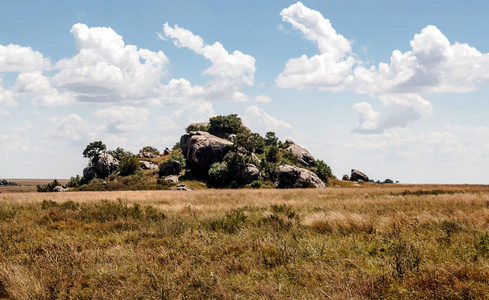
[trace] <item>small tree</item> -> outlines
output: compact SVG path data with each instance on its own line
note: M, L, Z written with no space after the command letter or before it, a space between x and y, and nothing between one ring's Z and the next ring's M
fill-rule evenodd
M264 149L264 141L262 137L257 133L250 133L246 132L237 134L234 140L235 148L239 151L243 151L245 154L250 155L255 152L259 153L263 153Z
M126 176L134 174L139 168L139 164L140 164L139 160L136 155L128 151L121 157L119 164L119 169L121 177L122 176Z
M241 133L246 131L246 128L242 124L241 118L239 118L237 114L233 114L226 116L217 116L210 119L208 132L214 135L218 135L226 133L229 134L236 134Z
M335 178L335 177L332 172L330 167L323 161L321 160L317 160L316 163L316 172L315 172L318 177L326 183L328 182L328 178Z
M97 157L102 153L105 153L107 148L105 144L101 141L95 141L86 146L85 150L83 152L83 156L90 159L90 161L94 161L92 160Z
M279 139L278 138L274 132L267 132L264 139L264 142L266 146L277 146L278 144Z
M116 159L120 161L126 154L126 151L122 148L121 147L117 147L116 150L111 150L107 152L114 157Z
M172 150L175 150L173 151L177 150L181 150L181 146L180 142L177 142L172 148Z
M158 149L154 147L150 146L147 146L143 147L143 148L139 150L139 153L147 152L151 153L155 155L159 155L160 153Z

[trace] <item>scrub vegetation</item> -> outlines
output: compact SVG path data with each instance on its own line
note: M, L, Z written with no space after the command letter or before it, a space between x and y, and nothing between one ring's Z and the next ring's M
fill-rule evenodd
M77 192L53 193L0 193L0 298L18 299L264 299L300 298L305 299L489 299L489 187L483 186L376 185L367 183L362 186L320 189L274 190L270 189L204 190L185 192L157 191Z

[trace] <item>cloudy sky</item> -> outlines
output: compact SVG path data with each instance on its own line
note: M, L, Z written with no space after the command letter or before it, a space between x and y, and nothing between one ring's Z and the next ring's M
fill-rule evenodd
M0 178L66 178L81 173L87 162L81 154L86 145L95 140L103 140L111 150L119 146L135 152L147 144L162 149L175 145L188 123L208 120L211 116L237 113L254 132L274 131L282 139L290 138L330 165L338 178L355 167L377 180L391 179L406 183L489 183L485 173L489 168L489 8L487 1L359 1L200 1L91 1L3 1L0 12Z

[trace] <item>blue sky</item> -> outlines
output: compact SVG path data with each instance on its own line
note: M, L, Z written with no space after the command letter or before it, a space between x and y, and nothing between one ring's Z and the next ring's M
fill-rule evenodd
M352 1L82 1L4 1L0 10L0 135L0 178L67 178L80 173L87 162L80 154L90 141L103 140L109 148L121 147L136 152L146 144L162 149L173 146L189 123L206 120L211 116L238 113L252 130L261 133L274 130L281 139L291 138L331 166L335 175L340 177L354 167L377 179L391 178L406 183L488 183L481 175L489 166L489 132L488 109L489 75L488 4L483 1Z

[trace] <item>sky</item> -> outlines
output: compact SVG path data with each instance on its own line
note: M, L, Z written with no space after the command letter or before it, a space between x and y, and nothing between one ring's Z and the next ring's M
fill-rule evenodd
M0 178L67 178L80 174L89 161L81 155L84 149L91 141L102 140L110 150L120 147L135 153L148 144L162 150L176 144L188 124L207 120L212 116L236 113L250 129L263 135L273 130L281 140L291 139L308 150L315 158L325 161L338 178L356 168L375 180L391 179L403 183L428 183L487 184L489 180L484 174L489 168L489 29L489 1L366 1L358 0L336 1L219 1L2 1L0 15Z

